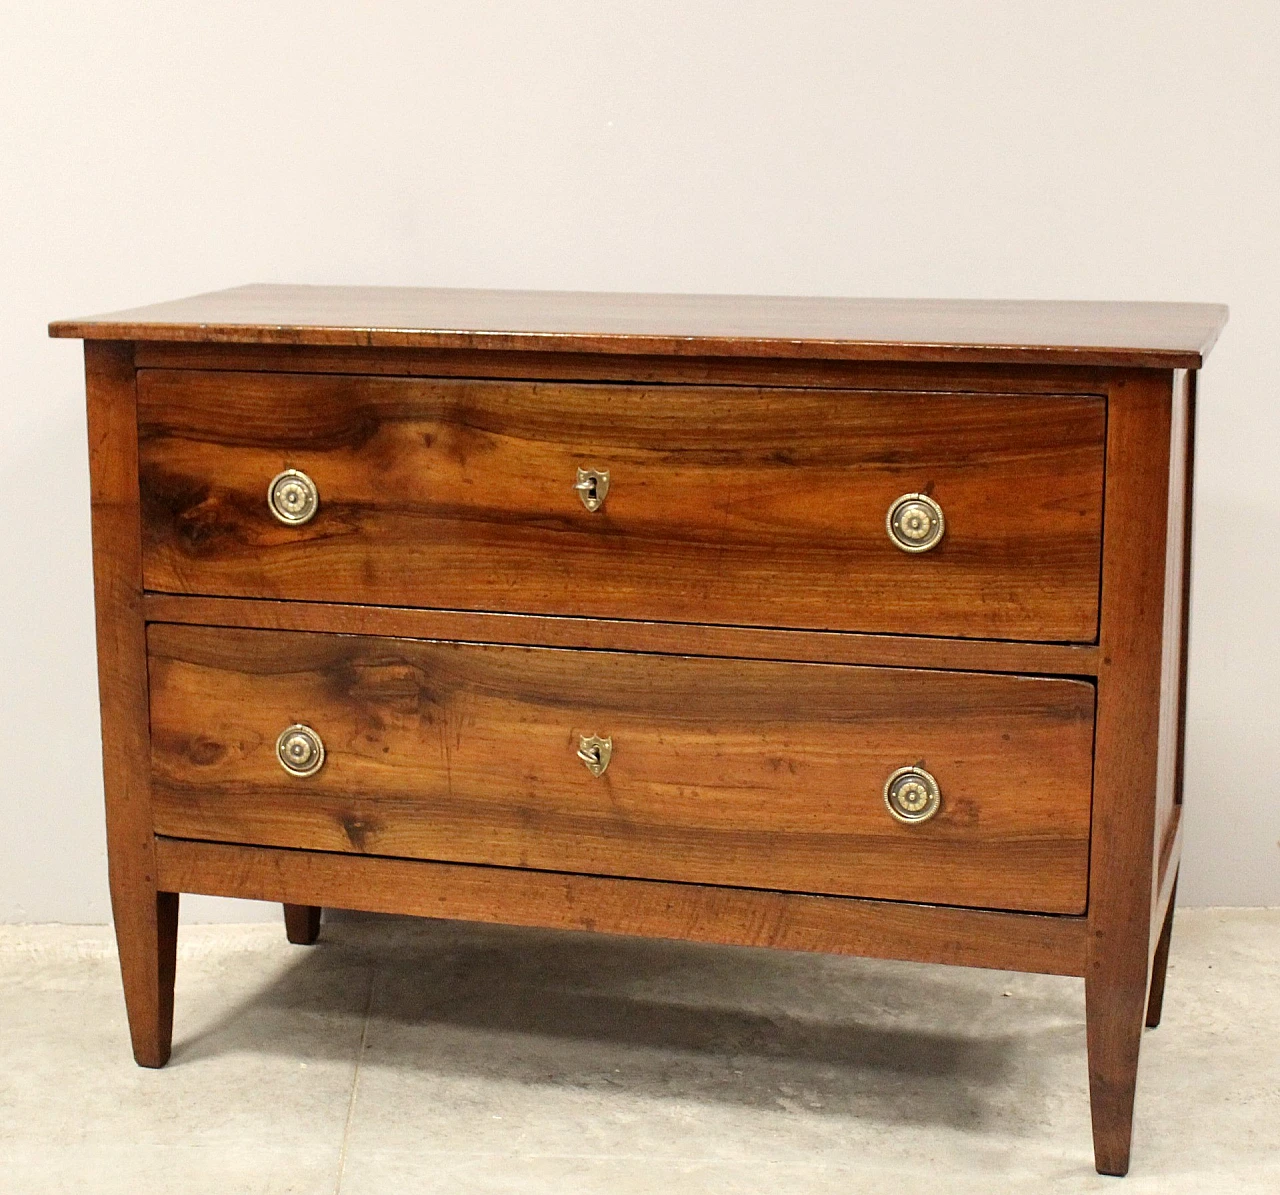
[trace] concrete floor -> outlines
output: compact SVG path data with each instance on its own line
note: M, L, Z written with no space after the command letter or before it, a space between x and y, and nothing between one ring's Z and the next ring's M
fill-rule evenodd
M1280 910L1189 910L1178 913L1163 1026L1145 1037L1131 1177L1105 1180L1092 1172L1081 983L1077 980L402 919L330 916L316 948L288 946L281 925L184 927L180 938L175 1049L168 1069L144 1072L131 1062L111 936L100 928L0 927L0 1193L148 1194L477 1192L636 1195L1016 1192L1280 1193Z

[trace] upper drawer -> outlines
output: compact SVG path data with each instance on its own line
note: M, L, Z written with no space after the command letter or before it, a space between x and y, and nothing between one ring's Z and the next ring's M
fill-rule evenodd
M1106 401L1099 397L517 382L146 370L139 372L140 455L146 587L160 591L639 619L1007 639L1093 641L1097 625ZM927 492L943 511L944 534L929 552L904 552L889 536L885 517L897 499ZM302 470L316 485L319 507L309 523L283 525L268 507L268 483L284 469ZM574 487L580 468L609 471L605 500L591 511Z

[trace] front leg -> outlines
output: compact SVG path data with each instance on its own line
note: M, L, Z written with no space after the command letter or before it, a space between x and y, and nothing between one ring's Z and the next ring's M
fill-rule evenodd
M1124 1176L1129 1168L1134 1104L1140 1045L1146 1006L1145 956L1138 967L1135 960L1116 959L1111 966L1092 966L1085 983L1089 1083L1096 1170L1101 1174Z
M156 892L145 886L113 886L112 904L128 1020L134 1057L139 1066L153 1068L163 1067L170 1057L172 1037L179 898L177 893Z
M178 894L157 890L154 826L151 808L149 710L146 631L142 610L142 573L138 479L136 383L132 345L93 340L85 344L95 605L109 881L118 949L134 1056L140 1066L163 1067L171 1048L178 906Z

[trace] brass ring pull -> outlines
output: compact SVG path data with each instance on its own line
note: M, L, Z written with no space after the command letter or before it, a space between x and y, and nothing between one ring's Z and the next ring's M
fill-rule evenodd
M303 778L314 775L323 766L325 759L325 748L318 733L305 724L293 724L280 733L276 743L277 759L286 772L296 777Z
M289 468L276 475L270 482L267 495L269 508L273 516L283 524L296 526L309 522L315 516L319 502L318 490L313 480L303 472Z
M922 767L915 765L900 768L891 773L884 786L884 800L891 815L900 822L913 825L928 821L939 812L941 801L940 789L935 777Z
M922 553L933 549L942 540L945 530L945 520L941 507L934 499L924 493L909 493L901 496L890 506L886 518L886 526L890 538L899 549L911 553Z
M591 736L580 736L578 749L576 754L594 777L601 777L610 763L612 749L612 737L603 738L593 735Z
M600 509L604 502L609 489L609 470L586 469L579 467L577 471L577 479L572 488L577 492L583 504L589 512L594 512Z

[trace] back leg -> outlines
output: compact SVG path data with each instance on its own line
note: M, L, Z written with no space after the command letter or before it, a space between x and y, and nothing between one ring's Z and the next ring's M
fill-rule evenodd
M1155 1028L1160 1024L1176 897L1178 876L1175 875L1164 922L1153 961L1145 1024L1149 1028Z
M287 938L290 943L302 945L312 945L317 941L320 929L322 908L315 906L283 904Z

